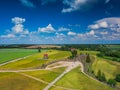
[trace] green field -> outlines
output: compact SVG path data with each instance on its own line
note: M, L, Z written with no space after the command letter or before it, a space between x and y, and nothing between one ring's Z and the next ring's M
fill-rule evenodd
M113 50L120 50L120 45L106 45L107 47Z
M70 56L72 54L68 51L64 51L53 50L44 52L36 54L35 54L29 57L12 63L10 63L0 67L0 69L13 69L11 70L16 69L14 70L19 69L27 69L36 68L40 68L42 64L47 64L53 61L61 60L66 58ZM49 59L48 60L44 60L43 57L43 56L46 52L49 56Z
M47 85L43 83L35 80L21 75L17 73L0 73L0 90L43 90L43 88Z
M43 90L47 84L39 81L35 80L32 78L27 77L21 74L21 72L17 72L19 73L0 73L0 90ZM37 78L46 82L50 82L52 81L64 71L66 69L63 67L59 68L58 68L50 70L42 70L36 71L22 72L23 73L33 77Z
M62 73L65 69L64 67L60 67L62 68L58 68L50 70L41 70L37 71L23 72L23 73L27 74L40 79L42 80L50 83L51 82Z
M36 49L18 49L12 48L14 49L0 49L0 63L2 63L15 59L19 58L33 54L38 53L38 50Z
M68 88L82 90L114 90L114 89L104 84L97 81L86 76L80 71L80 67L78 67L74 69L67 74L61 79L56 83L56 85ZM52 87L51 90L63 90L55 87Z

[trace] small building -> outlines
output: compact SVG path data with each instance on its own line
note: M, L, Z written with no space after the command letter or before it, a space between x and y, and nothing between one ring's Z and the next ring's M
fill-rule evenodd
M49 58L48 54L44 54L44 59L48 59Z

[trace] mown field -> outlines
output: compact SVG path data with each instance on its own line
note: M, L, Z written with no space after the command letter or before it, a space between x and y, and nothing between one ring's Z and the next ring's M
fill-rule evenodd
M30 78L23 75L21 74L23 73L36 78L42 80L46 82L50 82L52 81L58 76L65 70L64 66L63 68L59 68L51 70L43 70L35 71L25 72L9 73L0 73L0 90L43 90L47 84L33 79L34 78Z
M109 86L95 80L90 78L85 75L80 71L80 67L78 67L74 69L68 73L61 79L56 83L56 85L68 88L82 90L115 90L113 88L109 87ZM51 90L64 90L64 89L53 87L52 86Z
M2 63L15 59L19 58L33 54L38 53L38 50L36 49L18 49L12 48L14 49L0 49L0 63Z
M35 68L33 69L38 68L40 68L42 66L40 65L47 64L53 61L62 60L70 56L72 54L70 52L66 51L51 50L49 51L44 52L36 54L35 54L31 56L18 61L11 63L5 65L0 67L0 69L8 69L6 70L10 69L14 70L13 69L15 70L20 69L30 69ZM49 60L48 58L47 60L43 59L43 57L46 52L49 56Z
M19 74L17 73L0 73L0 90L41 90L47 85L43 83L30 78Z

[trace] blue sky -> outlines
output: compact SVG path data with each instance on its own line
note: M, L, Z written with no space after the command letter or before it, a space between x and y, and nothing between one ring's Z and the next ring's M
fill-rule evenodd
M1 0L0 3L0 44L88 44L107 43L119 44L120 42L120 0Z

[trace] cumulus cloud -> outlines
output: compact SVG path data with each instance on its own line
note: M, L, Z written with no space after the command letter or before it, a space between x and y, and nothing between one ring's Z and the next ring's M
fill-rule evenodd
M15 24L21 24L25 22L25 18L15 17L13 19L12 17L12 22Z
M88 28L93 29L106 28L108 28L108 23L105 21L101 21L103 22L96 22L96 24L90 25L89 24Z
M98 37L100 38L98 39L109 40L120 40L120 36L119 38L120 34L120 18L113 17L111 18L105 18L94 22L96 23L88 26L88 27L90 30L94 29L94 34Z
M29 32L26 28L25 30L23 23L25 22L25 18L15 17L13 19L12 17L12 22L15 24L12 28L12 32L16 34L29 34Z
M13 38L17 37L13 34L10 34L6 35L1 35L1 38Z
M3 38L15 38L21 36L19 37L23 37L24 35L24 37L29 34L29 30L25 29L23 23L25 22L25 18L15 17L11 19L12 23L14 23L14 26L10 29L12 30L9 30L8 34L0 36Z
M38 31L41 32L47 33L51 33L55 32L55 30L53 26L51 25L53 24L49 24L48 26L41 28L39 26Z
M35 5L29 0L19 0L22 4L23 5L27 7L34 8L35 8Z
M67 34L71 36L75 36L77 34L74 32L69 31Z

